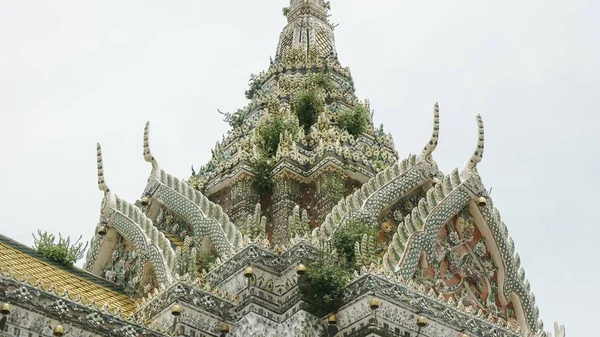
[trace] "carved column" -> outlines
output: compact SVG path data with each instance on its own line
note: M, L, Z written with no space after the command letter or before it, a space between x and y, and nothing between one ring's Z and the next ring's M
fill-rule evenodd
M316 199L317 217L317 221L320 225L324 220L326 216L339 201L341 199L345 197L347 189L347 179L345 175L336 169L332 168L327 168L319 174L315 181L316 189L315 193Z
M300 183L297 177L287 173L282 173L273 178L273 192L272 196L273 206L273 227L272 244L286 244L288 239L288 232L287 223L288 217L292 214L294 207L300 203L301 194Z
M259 197L252 187L252 177L244 175L231 184L230 197L230 210L228 214L231 220L238 228L243 225L248 215L253 214L256 205L259 201Z

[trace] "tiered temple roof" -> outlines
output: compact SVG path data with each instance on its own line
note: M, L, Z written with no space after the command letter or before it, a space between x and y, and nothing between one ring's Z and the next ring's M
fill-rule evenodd
M101 305L107 304L107 308L113 311L119 308L125 316L131 315L136 309L134 300L114 284L81 270L65 268L59 264L42 256L35 251L0 234L0 273L8 275L22 282L33 286L43 291L63 295L87 305L94 303Z
M267 71L252 77L246 96L250 104L225 116L232 128L215 146L211 160L186 180L175 177L162 169L151 152L148 123L143 133L143 156L152 169L141 199L132 204L116 196L105 183L101 149L98 144L98 187L104 194L99 221L86 258L85 271L61 267L5 237L0 237L0 294L25 310L44 311L51 318L88 332L97 316L104 323L93 328L96 335L166 335L174 325L193 335L218 336L224 323L234 336L316 336L331 330L326 318L308 308L298 290L298 266L315 260L323 247L333 248L333 238L357 222L375 230L378 236L355 243L356 267L336 314L338 334L387 336L391 333L420 331L424 336L546 336L533 295L511 238L476 169L484 153L484 131L482 117L477 115L477 134L473 133L475 151L463 169L444 174L432 158L440 135L440 111L437 102L433 109L433 131L419 155L410 155L400 161L391 136L375 125L368 101L358 101L349 69L341 66L336 54L333 27L328 20L329 2L318 0L292 0L284 11L288 21L282 32L276 54ZM371 314L368 303L372 295L384 300L370 331L364 330ZM48 304L60 299L68 304L65 313L34 304L41 295ZM169 313L175 303L185 313L178 321ZM416 325L415 315L425 315L430 323L424 328ZM557 337L564 337L564 328L557 330Z

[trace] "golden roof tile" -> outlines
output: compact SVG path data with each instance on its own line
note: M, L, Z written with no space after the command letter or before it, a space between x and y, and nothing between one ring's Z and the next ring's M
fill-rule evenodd
M46 261L29 248L0 235L0 273L13 275L16 279L23 280L33 285L40 282L40 287L44 290L48 290L53 283L55 292L60 295L67 291L70 298L74 300L80 297L85 304L94 301L100 309L106 301L111 312L115 312L116 308L121 308L122 316L130 316L136 309L135 301L127 295L118 291L113 285L86 272L75 268L71 270Z

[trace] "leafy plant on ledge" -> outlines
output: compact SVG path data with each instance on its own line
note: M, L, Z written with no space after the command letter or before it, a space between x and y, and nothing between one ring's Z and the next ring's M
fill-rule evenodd
M269 159L262 156L258 161L253 168L255 174L253 179L252 186L258 195L269 194L272 190L273 184L270 178L272 168Z
M249 82L249 88L245 93L245 97L248 99L252 99L256 93L260 90L262 86L258 75L252 74L251 75Z
M359 104L352 109L340 111L337 116L337 122L340 128L342 128L355 137L360 135L366 131L367 127L367 109Z
M209 267L214 264L218 257L218 253L216 251L212 251L208 252L198 253L196 263L197 270L202 273L202 270L209 270Z
M345 267L349 269L358 269L360 266L357 262L355 247L356 242L361 242L365 233L369 239L370 238L374 239L378 237L378 229L367 225L358 221L349 221L347 225L342 229L335 232L332 238L332 245L336 250L341 260L345 262Z
M279 114L271 113L266 118L260 125L257 130L259 154L260 158L254 165L253 168L255 174L253 184L254 190L260 195L270 193L272 188L272 183L270 178L273 162L277 152L282 134L286 132L291 135L295 135L298 129L296 125ZM278 109L273 108L272 111L277 111Z
M236 112L232 113L226 112L221 112L219 109L218 111L220 114L225 116L224 121L234 128L241 127L244 123L247 118L248 112L242 109L238 109Z
M282 10L283 15L286 17L289 15L290 9L289 7L283 7Z
M323 89L328 93L334 90L335 88L332 81L330 76L331 76L329 71L321 71L311 76L313 76L312 80L315 86Z
M257 131L259 140L259 149L262 155L268 158L275 157L280 141L280 135L286 131L292 135L297 133L293 124L285 120L279 115L274 115L259 127Z
M38 231L39 238L32 234L34 241L33 248L41 255L48 259L68 267L72 267L77 261L83 258L85 250L87 249L88 243L80 243L81 237L74 243L72 245L70 237L64 238L59 233L59 239L58 243L55 242L56 238L54 234Z
M315 89L311 89L303 92L296 96L292 103L292 110L297 116L300 124L306 132L310 130L310 128L317 120L318 115L323 109L323 103L319 95Z
M337 311L343 302L344 291L350 279L351 273L331 258L332 257L322 252L318 260L308 265L306 274L300 277L298 285L300 292L304 298L313 308L315 314L322 316L328 313Z

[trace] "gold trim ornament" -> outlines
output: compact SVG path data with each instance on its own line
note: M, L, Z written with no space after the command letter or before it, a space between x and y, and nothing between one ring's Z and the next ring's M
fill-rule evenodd
M58 324L53 329L53 335L59 337L63 336L64 334L64 327L63 329L62 325Z
M171 309L171 313L172 315L177 317L181 315L181 311L182 311L181 307L177 304L174 304Z
M10 304L7 303L3 303L0 309L0 314L5 315L5 316L10 314L11 310L11 308Z

